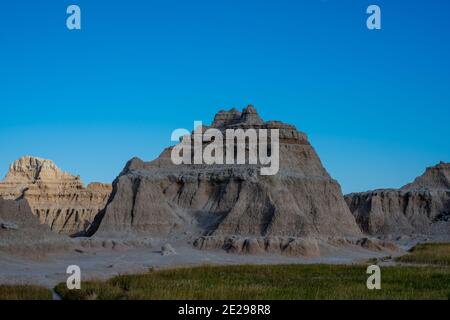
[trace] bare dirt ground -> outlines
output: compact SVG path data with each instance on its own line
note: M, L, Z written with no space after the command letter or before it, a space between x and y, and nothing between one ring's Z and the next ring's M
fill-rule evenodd
M116 246L116 248L108 248L102 247L96 248L88 247L80 242L72 249L68 251L48 254L39 258L19 256L0 252L0 284L34 284L52 287L61 282L65 282L69 276L66 272L68 266L75 265L80 266L82 280L109 278L119 274L126 274L145 273L151 268L170 268L210 264L211 265L256 264L351 264L366 261L371 258L380 258L386 256L386 253L369 251L362 248L336 248L318 258L293 257L278 255L247 255L229 254L222 250L212 251L204 251L196 249L184 242L177 242L171 243L177 254L173 255L163 256L160 247L166 243L155 240L151 246L141 247L134 247Z
M68 266L75 265L80 267L82 280L99 279L106 279L121 274L128 274L145 273L151 268L173 268L204 265L270 264L352 264L364 262L374 258L384 260L383 264L395 264L391 258L385 259L380 258L400 256L418 243L429 242L450 242L449 236L442 237L418 236L414 237L399 237L394 239L389 236L388 240L392 241L401 249L397 252L373 251L362 247L354 246L330 246L321 248L321 256L316 258L308 258L301 256L289 256L274 254L251 255L247 254L232 254L222 250L198 250L184 240L173 237L169 240L165 239L139 238L115 241L101 238L94 239L80 238L69 240L69 244L62 249L54 249L48 252L46 247L41 251L35 250L24 255L23 250L15 254L13 250L4 251L0 250L0 284L30 284L41 285L51 288L61 282L65 282L69 276L66 272ZM163 255L161 250L168 242L177 253L173 255Z

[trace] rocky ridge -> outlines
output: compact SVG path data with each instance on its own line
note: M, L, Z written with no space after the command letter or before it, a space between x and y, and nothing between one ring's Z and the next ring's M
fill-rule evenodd
M80 177L61 171L52 161L35 157L25 156L16 161L11 165L5 178L0 184L0 198L12 200L25 199L29 204L34 215L38 217L41 224L47 224L53 231L64 234L71 235L83 234L90 226L94 218L105 205L111 192L111 186L106 184L93 183L85 187Z
M26 200L5 200L0 198L0 251L7 252L18 255L38 257L50 251L60 250L64 250L71 247L71 242L68 238L52 232L48 226L40 224L38 219L33 214Z
M441 235L450 235L450 163L441 163L435 166L427 168L424 174L415 179L415 181L399 189L383 189L359 193L348 194L345 198L358 223L364 232L373 235L392 235L397 236L406 235L410 236L418 234Z

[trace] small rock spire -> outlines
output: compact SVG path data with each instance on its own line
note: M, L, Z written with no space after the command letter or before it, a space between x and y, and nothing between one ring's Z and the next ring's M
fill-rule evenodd
M264 122L258 114L256 109L253 105L249 104L243 111L242 113L241 122L245 123L247 125L260 125L264 124Z

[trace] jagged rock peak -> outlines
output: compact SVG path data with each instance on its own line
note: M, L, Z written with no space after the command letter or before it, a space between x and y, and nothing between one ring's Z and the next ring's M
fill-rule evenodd
M221 110L216 114L212 125L214 127L222 127L235 123L239 121L241 117L241 112L234 108L228 111L222 110Z
M256 108L252 105L251 104L249 105L245 108L244 107L243 114L257 114Z
M80 180L79 176L73 176L68 173L64 172L58 168L54 162L50 160L37 157L28 156L24 156L17 160L12 163L6 176L4 182L16 181L20 181L33 182L40 180L54 180L67 179Z
M416 178L413 182L402 187L402 190L425 189L450 189L450 163L446 163L442 161L440 163L434 166L427 168L424 174Z
M256 109L253 105L249 105L241 112L234 108L228 111L222 110L217 113L215 117L213 122L212 127L219 128L225 127L238 124L243 125L263 125L264 121L258 114Z
M248 105L243 111L242 115L242 119L245 124L250 125L260 125L264 124L264 121L261 119L253 105Z
M51 229L57 232L72 235L82 235L89 227L95 217L104 207L112 190L111 185L94 182L85 187L79 177L62 171L50 160L30 156L26 156L17 160L11 165L4 181L0 183L0 198L11 200L25 199L31 207L33 215L38 217L39 223L49 225Z

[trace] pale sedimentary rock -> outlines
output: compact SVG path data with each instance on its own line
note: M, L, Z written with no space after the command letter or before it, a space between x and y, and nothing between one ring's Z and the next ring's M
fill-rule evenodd
M400 189L383 189L360 193L349 194L345 197L350 209L364 232L371 234L409 235L420 234L450 235L450 163L442 163L426 169L424 174Z
M228 236L223 237L219 236L207 236L196 239L193 246L202 250L214 250L221 249L230 253L255 255L268 253L271 254L280 254L290 256L301 256L311 258L315 258L320 257L321 253L318 241L316 239L308 238L297 238L270 236L271 237L250 237Z
M50 160L26 156L14 162L11 166L4 180L0 184L0 198L13 200L24 199L28 202L33 212L42 224L47 224L53 231L70 235L81 234L88 229L94 218L104 207L111 191L111 186L106 184L93 183L85 187L79 177L62 171Z
M289 256L299 256L309 258L317 258L322 255L322 251L329 252L343 247L357 249L363 249L371 251L388 252L394 253L401 251L394 243L373 238L359 237L334 237L308 238L301 238L281 236L255 237L229 236L204 236L197 239L193 242L194 247L203 250L213 250L222 249L229 253L258 255L259 254L279 254Z
M298 237L333 236L360 236L361 232L343 198L339 184L327 173L314 149L308 141L306 134L298 131L294 126L275 121L263 121L254 108L250 106L240 112L235 109L218 112L211 127L222 131L233 128L279 129L280 145L280 171L274 176L260 176L258 165L174 165L170 158L172 148L168 148L153 162L145 162L136 158L130 160L113 184L113 192L106 209L97 216L95 226L90 232L97 231L96 236L146 235L163 237L174 236L186 237L215 236L220 237L232 235L251 237L270 237L275 236ZM250 244L245 247L251 250L258 250L256 246Z

